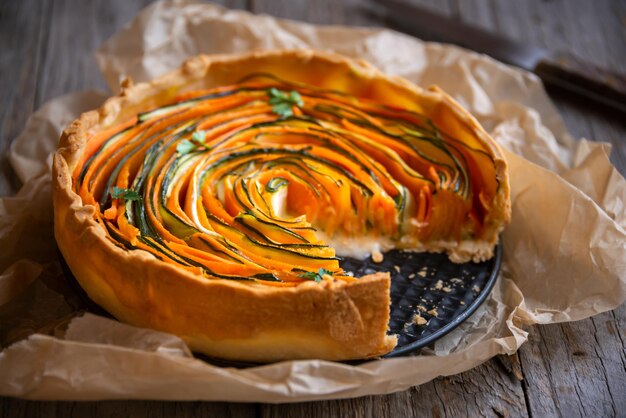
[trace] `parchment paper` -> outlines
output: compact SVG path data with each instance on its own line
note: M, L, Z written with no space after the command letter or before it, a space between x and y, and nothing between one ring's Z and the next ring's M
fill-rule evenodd
M194 358L183 342L175 336L137 328L91 314L81 316L82 304L60 270L52 230L50 155L64 126L81 112L97 107L108 94L93 92L76 93L52 101L33 114L22 134L13 143L8 156L24 185L17 196L0 200L0 341L5 348L0 354L0 394L35 399L172 399L283 402L351 397L400 391L442 375L452 375L469 369L500 353L513 354L527 338L524 328L532 324L579 320L616 307L626 299L626 181L609 163L610 145L571 138L535 76L456 47L427 43L388 30L317 26L228 10L212 5L166 0L151 5L101 47L96 58L113 92L124 76L142 82L179 66L185 58L200 53L223 53L265 48L317 48L365 59L389 74L400 75L423 86L438 84L468 108L505 149L511 172L513 220L503 236L504 262L502 273L488 301L459 328L416 356L372 361L358 366L317 360L284 362L246 369L220 368Z

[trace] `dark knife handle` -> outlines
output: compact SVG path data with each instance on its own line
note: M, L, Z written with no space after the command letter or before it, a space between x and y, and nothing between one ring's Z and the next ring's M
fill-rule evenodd
M570 54L564 53L555 53L540 61L533 71L547 84L565 89L594 101L617 109L626 113L626 76L618 73L607 70L593 64L588 63Z

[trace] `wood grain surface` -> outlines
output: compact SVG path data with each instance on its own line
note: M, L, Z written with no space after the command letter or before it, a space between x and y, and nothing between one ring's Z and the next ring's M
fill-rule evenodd
M460 375L436 380L400 393L345 400L276 405L196 402L120 401L94 402L33 402L7 398L0 399L0 417L120 417L291 417L324 416L330 417L485 416L583 417L626 416L626 306L583 321L530 328L529 340L515 356L497 358ZM12 140L22 129L30 113L46 101L63 94L86 89L105 89L105 84L97 68L93 53L99 44L125 25L149 0L0 0L0 196L13 195L20 186L4 155ZM612 70L626 73L626 0L546 0L409 0L425 7L515 39L570 53ZM220 3L229 7L321 24L384 26L383 18L369 11L366 0L227 0ZM626 173L626 118L555 93L552 97L573 136L605 141L613 145L612 160L622 174Z

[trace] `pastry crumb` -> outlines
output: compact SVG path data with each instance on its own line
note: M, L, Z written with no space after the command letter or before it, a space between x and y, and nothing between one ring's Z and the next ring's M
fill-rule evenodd
M465 305L465 302L464 301L460 301L461 306L462 305Z
M418 274L420 277L424 277L423 278L427 276L427 273L425 269L420 271L419 270Z
M371 257L373 262L376 263L382 263L384 259L383 253L378 250L374 250L372 253Z
M415 278L416 274L415 273L411 273L408 277L410 279L411 279Z
M413 322L418 325L423 325L427 323L428 321L420 315L416 313L413 319Z
M396 265L394 265L394 269L395 269L397 273L400 273L401 269L400 266Z
M475 284L472 288L473 291L477 293L479 293L481 289L476 285Z
M442 288L443 291L447 293L449 293L453 290L448 286L446 286Z
M416 307L419 311L424 312L428 311L427 310L424 306L420 305L417 305Z
M438 313L436 308L434 308L427 312L427 313L433 316L434 317L438 317Z
M435 290L441 290L443 288L443 284L442 280L438 280L435 284L433 288Z

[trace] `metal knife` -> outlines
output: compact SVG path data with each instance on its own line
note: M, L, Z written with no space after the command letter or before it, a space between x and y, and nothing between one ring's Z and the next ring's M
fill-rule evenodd
M386 0L377 4L384 6L387 22L391 28L425 39L452 43L490 56L498 60L533 72L541 78L547 86L571 93L594 104L600 104L626 113L626 75L610 71L593 64L588 63L568 53L551 52L540 47L530 45L504 38L496 34L464 24L458 19L447 17L398 0Z

